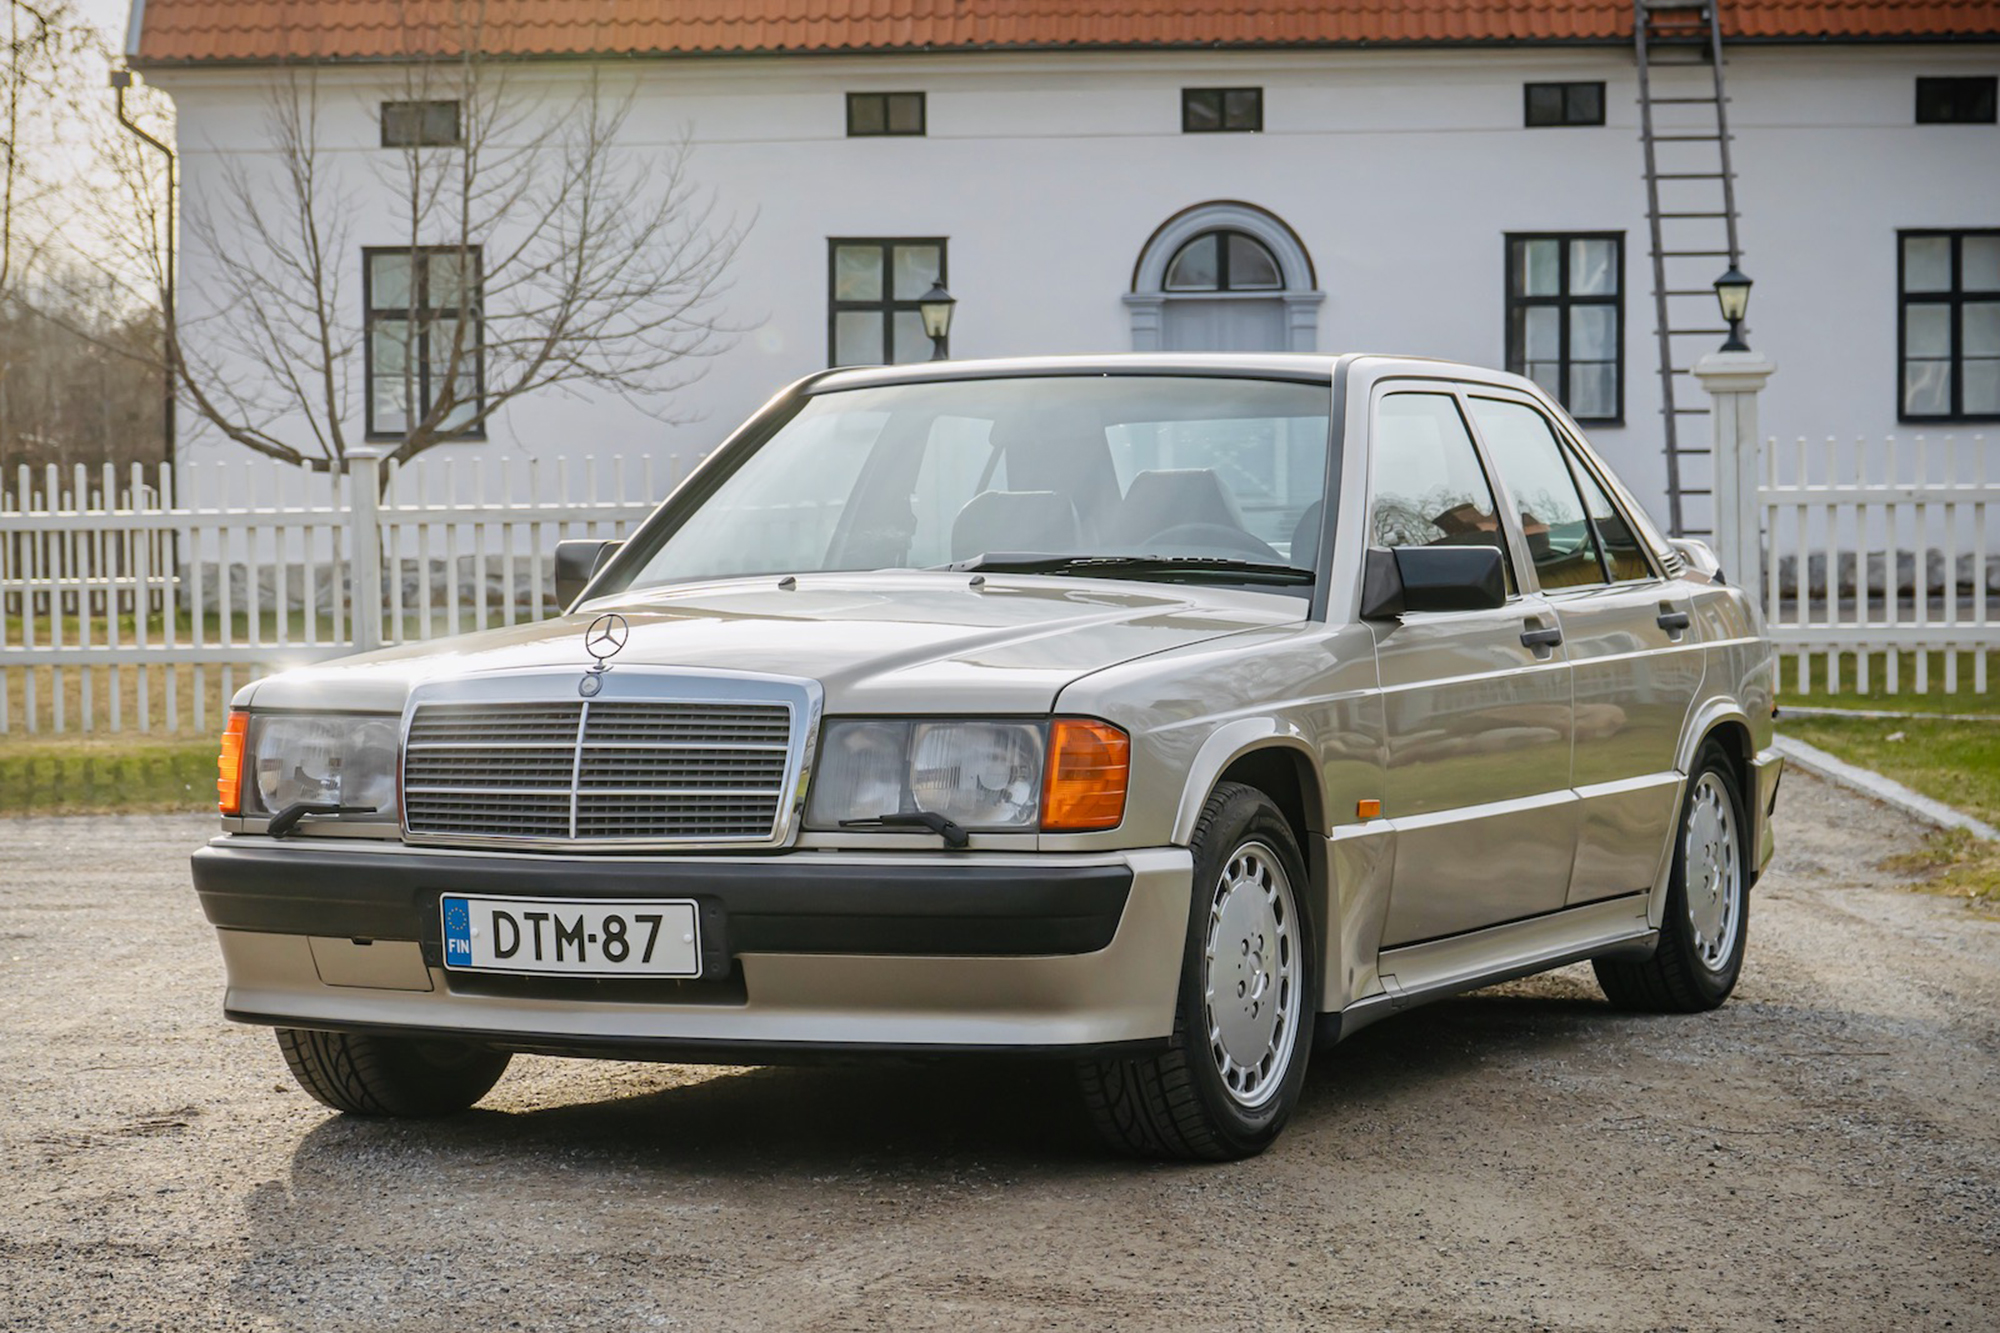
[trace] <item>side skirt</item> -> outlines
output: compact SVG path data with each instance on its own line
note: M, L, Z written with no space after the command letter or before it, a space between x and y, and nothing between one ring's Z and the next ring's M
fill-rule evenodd
M1441 939L1382 951L1379 964L1383 992L1355 1001L1338 1013L1320 1015L1318 1043L1328 1045L1388 1015L1427 1002L1601 956L1647 957L1656 948L1659 932L1646 921L1649 895L1642 892Z

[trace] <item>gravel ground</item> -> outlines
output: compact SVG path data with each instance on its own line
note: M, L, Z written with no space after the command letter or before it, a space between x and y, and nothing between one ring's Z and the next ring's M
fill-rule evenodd
M1755 897L1750 962L1736 999L1716 1015L1666 1018L1615 1014L1579 968L1483 992L1377 1025L1316 1062L1298 1119L1275 1150L1247 1164L1196 1167L1137 1164L1098 1156L1053 1074L1013 1069L704 1069L521 1058L479 1111L444 1123L370 1123L333 1117L292 1087L269 1033L220 1020L220 961L188 887L185 854L209 829L199 817L0 822L0 1326L9 1329L1136 1329L1190 1328L1996 1329L2000 1311L2000 925L1904 888L1874 865L1915 836L1888 812L1795 775L1781 803L1781 859Z

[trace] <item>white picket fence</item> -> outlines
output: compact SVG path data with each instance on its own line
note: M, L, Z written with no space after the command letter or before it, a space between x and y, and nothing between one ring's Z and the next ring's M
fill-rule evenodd
M180 495L166 469L22 470L0 481L0 733L84 731L209 731L237 686L272 670L347 654L356 648L356 508L353 478L278 470L252 459L183 468ZM389 475L376 516L384 599L373 624L364 618L359 642L397 643L534 620L555 611L552 550L565 537L620 537L645 516L697 460L619 457L549 461L425 460Z
M1806 691L1817 660L1824 689L1887 692L1988 691L1990 655L2000 647L2000 550L2000 437L1916 436L1907 438L1766 442L1758 496L1764 542L1762 591L1770 632L1793 668L1785 688Z

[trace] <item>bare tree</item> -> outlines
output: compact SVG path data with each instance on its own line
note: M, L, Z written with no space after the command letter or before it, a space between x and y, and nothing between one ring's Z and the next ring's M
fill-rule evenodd
M331 142L326 123L353 110L357 84L306 63L276 70L266 90L266 149L227 157L217 190L188 209L187 230L204 268L200 310L187 300L167 329L167 354L178 365L184 402L222 434L264 455L300 466L336 467L369 432L403 462L440 443L477 435L507 403L546 390L614 392L658 416L734 337L716 308L744 228L716 214L712 198L691 180L686 138L651 150L624 144L634 97L609 90L597 69L567 65L556 75L481 54L478 5L460 10L454 55L411 60L391 86L367 92L393 119L365 172ZM158 165L131 156L123 173L129 217L156 218L164 198Z

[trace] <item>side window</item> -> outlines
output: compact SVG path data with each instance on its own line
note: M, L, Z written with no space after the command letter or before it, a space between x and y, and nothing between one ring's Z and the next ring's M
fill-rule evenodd
M1595 532L1613 582L1646 581L1656 576L1642 548L1638 534L1592 475L1571 455L1572 470L1583 496L1585 508Z
M1495 466L1515 504L1517 518L1528 545L1540 585L1545 590L1600 585L1607 582L1595 535L1555 432L1541 413L1521 403L1474 397L1470 407Z
M1502 550L1503 567L1507 566L1505 543L1491 487L1479 463L1471 438L1452 396L1438 393L1396 393L1385 396L1377 407L1373 444L1370 543L1375 546L1490 545ZM1514 591L1513 570L1507 568L1507 586Z

